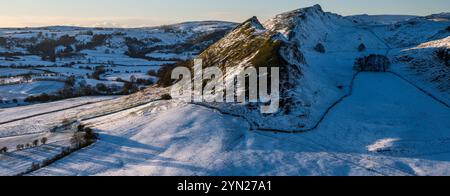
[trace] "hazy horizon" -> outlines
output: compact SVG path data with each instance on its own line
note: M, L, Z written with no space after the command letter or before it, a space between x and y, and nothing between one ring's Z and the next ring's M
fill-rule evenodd
M415 0L400 0L394 1L382 0L375 2L367 0L344 0L338 1L322 0L316 1L306 0L302 1L288 0L273 1L269 0L248 0L244 1L232 0L217 0L213 2L206 0L193 0L188 2L180 0L132 0L125 2L121 1L101 0L92 1L80 0L73 3L66 0L40 0L39 2L31 0L18 0L12 1L0 0L0 28L42 27L47 26L72 26L95 27L122 27L126 28L137 27L147 27L193 21L220 21L241 22L253 16L257 16L260 20L264 21L280 13L316 4L320 4L325 11L331 12L343 15L356 15L360 14L379 15L416 15L421 16L449 11L450 1L446 0L434 0L426 2Z

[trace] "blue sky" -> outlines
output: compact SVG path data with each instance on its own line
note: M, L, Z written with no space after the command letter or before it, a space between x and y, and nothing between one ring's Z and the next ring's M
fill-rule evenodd
M196 20L223 20L241 22L252 16L258 16L261 20L265 20L278 13L316 4L321 4L324 10L345 15L366 13L371 14L400 14L423 15L442 12L450 12L450 0L330 0L321 0L317 1L307 0L126 0L27 0L0 0L0 27L13 27L59 25L104 26L122 26L126 27L143 26L149 26Z

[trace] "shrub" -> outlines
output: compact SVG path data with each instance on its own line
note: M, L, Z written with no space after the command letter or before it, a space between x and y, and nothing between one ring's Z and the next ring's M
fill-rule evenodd
M314 50L315 50L320 53L325 53L326 51L324 45L322 43L318 43L314 48Z
M366 46L362 43L358 46L358 51L361 52L362 52L366 50Z
M0 153L7 153L8 152L8 148L6 147L4 147L0 149Z
M359 71L379 72L384 72L388 71L390 64L391 64L389 59L385 56L381 55L377 55L371 54L373 55L365 56L367 57L358 58L355 63L355 69Z
M292 110L291 110L294 105L294 102L292 98L285 98L280 100L280 108L283 108L284 110L284 114L288 115L289 114L290 114Z
M86 126L81 124L77 126L77 132L80 132L84 131L85 127Z
M171 95L167 94L163 94L161 97L162 100L171 100L172 99Z
M445 29L448 31L450 31L450 26L449 26Z

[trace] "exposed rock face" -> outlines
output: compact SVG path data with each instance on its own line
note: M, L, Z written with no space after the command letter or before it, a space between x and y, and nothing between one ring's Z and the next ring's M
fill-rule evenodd
M324 12L319 5L297 10L278 15L262 24L254 17L239 25L223 38L203 51L198 58L203 60L203 68L207 67L216 66L225 72L224 78L225 83L229 83L226 77L251 66L256 68L263 67L280 67L280 108L277 113L269 115L262 115L254 106L248 107L239 103L234 104L226 103L213 103L209 104L231 112L246 115L250 119L256 121L261 127L272 126L282 121L288 126L292 127L309 128L322 112L311 114L312 110L322 110L314 107L322 107L327 104L316 106L315 102L323 101L316 98L322 94L332 94L331 98L342 92L335 91L336 86L322 86L321 82L329 83L330 77L323 77L322 73L310 70L304 51L308 50L313 51L313 47L309 48L313 41L315 46L318 42L326 43L327 34L338 29L341 24L350 24L352 23L338 15ZM187 61L177 65L189 67L193 71L193 61ZM164 76L170 77L170 68ZM163 77L161 81L169 81Z
M279 57L278 52L281 45L281 41L274 38L275 32L266 30L259 22L255 16L237 27L224 38L211 46L197 57L203 59L204 67L214 66L218 66L222 68L239 66L237 65L258 67L263 66L268 66L271 64L285 64Z

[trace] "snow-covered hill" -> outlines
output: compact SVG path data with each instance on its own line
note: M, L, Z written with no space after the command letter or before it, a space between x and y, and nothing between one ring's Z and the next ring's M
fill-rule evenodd
M406 15L371 15L363 14L365 15L361 15L347 16L347 18L348 18L354 22L357 23L365 25L388 25L409 20L415 18L419 17L418 16Z
M331 13L324 12L319 5L296 10L278 15L262 24L255 18L250 19L236 28L225 37L200 54L199 58L203 59L205 67L214 66L224 67L230 70L241 70L249 66L259 67L268 66L280 66L281 72L281 109L277 114L265 115L261 114L260 110L256 110L245 105L224 103L220 104L208 104L212 107L220 108L225 111L236 114L242 114L259 128L266 129L275 129L288 132L300 132L310 130L317 126L332 105L348 94L355 74L353 67L356 58L372 53L385 54L388 49L384 43L373 35L371 31L359 28L356 24L344 17ZM319 44L324 46L325 52L319 52L314 49ZM363 52L358 51L358 46L365 43L367 50Z
M446 119L450 114L449 110L405 82L388 74L363 74L357 78L353 96L346 100L336 108L317 130L302 134L278 134L256 131L249 131L250 126L244 119L222 114L207 108L174 102L161 102L149 104L144 107L93 120L87 122L99 131L101 140L95 144L30 175L213 175L450 175L449 131L450 125Z
M312 7L300 9L278 15L262 24L254 17L243 23L226 36L199 55L204 62L204 66L217 66L231 70L241 70L249 66L259 67L264 66L278 65L281 69L281 109L277 114L263 115L260 111L246 105L223 103L208 105L226 112L244 116L254 124L257 129L286 131L287 132L302 132L312 130L317 127L333 106L349 95L357 73L353 68L354 63L357 58L372 54L385 55L395 60L403 51L420 47L430 47L426 42L433 41L441 44L433 48L447 47L448 40L443 38L450 36L450 32L445 29L450 23L449 21L429 19L435 17L415 17L393 24L370 24L362 25L355 21L359 17L355 16L350 18L331 13L325 12L317 5ZM432 73L424 79L429 81L428 86L437 85L440 91L431 91L448 105L448 73L449 67L437 61L433 50L427 54L423 53L414 59L425 57L430 58L429 62L441 65L437 70L428 65L424 65L425 69L430 69ZM394 65L392 70L399 70L402 65ZM317 51L317 45L323 46L324 51ZM364 45L364 50L359 50L360 45ZM359 16L365 18L368 16Z
M42 93L55 94L63 89L65 81L72 77L76 80L74 86L76 91L86 87L89 91L104 95L105 91L98 91L97 85L105 86L109 89L107 94L116 93L125 86L126 82L132 82L132 80L140 80L140 84L135 84L140 88L151 86L158 80L156 74L161 66L172 64L178 61L192 59L207 47L223 37L231 29L237 25L233 23L216 21L206 21L202 22L190 22L157 27L128 29L112 28L91 28L56 26L52 27L11 29L0 29L0 108L28 104L30 102L23 102L27 97L41 95ZM48 88L48 90L35 93L24 88L30 89L35 88L39 89ZM93 93L81 93L81 95L88 95ZM49 88L48 83L55 84Z
M312 7L300 9L278 15L262 23L255 17L234 28L227 34L198 55L204 62L204 66L215 66L234 71L251 66L259 67L274 64L281 67L281 86L282 107L277 114L263 115L251 105L234 103L198 104L186 103L176 99L168 100L160 99L170 88L152 87L135 94L110 100L99 98L94 103L85 103L86 100L71 100L77 103L59 102L50 110L46 104L0 110L0 115L13 115L17 112L18 117L0 122L0 144L11 146L48 136L50 143L33 148L11 152L0 156L0 175L24 174L33 175L450 175L450 126L449 65L435 54L437 50L449 48L450 24L443 14L426 17L393 18L360 16L345 17L324 11L317 5ZM62 129L68 123L81 123L96 130L101 135L98 142L40 169L32 169L34 159L44 163L58 155L58 147L70 145L71 131ZM354 68L355 59L371 54L383 55L392 62L390 71L379 73L359 73ZM183 65L192 67L192 61L185 61ZM24 115L24 111L31 111L31 115Z

